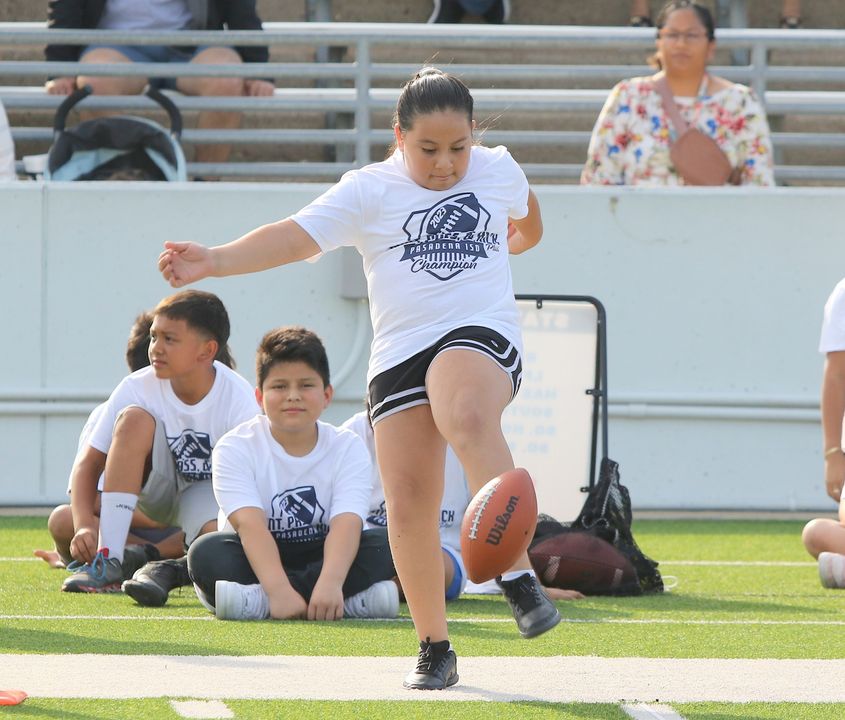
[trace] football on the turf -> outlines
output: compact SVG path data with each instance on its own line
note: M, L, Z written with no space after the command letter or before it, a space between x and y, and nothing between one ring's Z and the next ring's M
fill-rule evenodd
M543 540L529 550L529 558L542 584L548 587L576 590L588 595L631 594L630 590L637 581L636 571L626 557L611 544L586 532L573 531L559 534Z
M475 583L485 582L507 571L527 548L533 537L537 519L537 503L533 481L525 469L517 468L502 474L490 481L473 497L464 515L461 528L461 551L468 578Z

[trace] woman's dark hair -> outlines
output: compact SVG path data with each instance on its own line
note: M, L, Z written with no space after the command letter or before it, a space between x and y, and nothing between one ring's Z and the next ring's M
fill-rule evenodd
M692 9L696 14L701 24L705 27L708 40L712 42L715 38L715 23L711 12L707 7L692 0L673 0L665 5L660 11L657 17L656 24L656 29L658 34L665 24L670 14L675 11L685 9Z
M461 80L431 66L423 68L403 86L397 105L393 120L394 125L398 125L403 132L411 129L417 116L440 111L454 111L465 114L471 124L473 117L473 99L468 88Z
M708 41L715 41L715 23L711 11L705 6L692 0L673 0L665 4L657 16L656 25L657 36L660 37L660 32L665 25L670 14L678 10L689 9L693 10L696 14L700 22L705 28ZM656 52L648 57L648 64L653 67L658 69L662 69L662 65Z

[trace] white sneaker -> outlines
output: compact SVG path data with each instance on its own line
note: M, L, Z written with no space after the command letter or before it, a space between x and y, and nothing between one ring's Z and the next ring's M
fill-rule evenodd
M845 588L845 555L829 552L821 552L818 557L818 567L820 580L823 587L828 588Z
M228 581L218 580L215 584L215 613L218 619L225 620L259 620L269 618L269 599L260 584L244 585Z
M398 616L399 596L397 585L392 580L387 580L376 583L367 589L344 600L344 616L351 618L394 618Z

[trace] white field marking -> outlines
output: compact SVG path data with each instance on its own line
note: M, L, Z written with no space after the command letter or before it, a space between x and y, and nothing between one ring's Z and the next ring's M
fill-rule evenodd
M760 566L761 567L815 567L818 563L805 561L738 561L716 560L661 560L657 562L661 565L696 566L712 566L716 567L723 566L750 567ZM36 557L0 557L0 562L44 562L43 559Z
M757 620L753 619L743 620L707 620L664 618L645 618L641 619L625 618L562 618L560 622L572 624L669 625L696 625L717 626L721 625L754 626L768 625L775 626L845 626L845 620ZM61 615L0 615L0 620L25 620L42 621L65 620L83 620L99 622L104 620L117 621L213 621L217 619L213 616L167 616L151 615L147 616ZM513 623L513 618L468 617L470 618L449 618L449 624L506 624ZM412 623L411 617L399 617L390 619L375 618L363 619L356 619L356 622L381 623Z
M488 701L518 701L610 703L771 702L845 702L845 659L822 660L772 659L710 659L566 657L458 657L459 684L444 692L407 691L400 684L414 662L410 655L403 657L219 656L98 655L90 654L62 655L0 654L4 684L23 689L32 697L69 698L116 698L273 699ZM139 682L126 683L129 677L142 678Z
M683 717L670 707L665 705L649 704L638 703L636 704L624 704L620 707L627 715L635 720L683 720Z
M203 700L193 700L189 701L171 701L170 705L179 716L186 718L217 719L218 718L234 718L235 716L231 709L223 702L218 700L205 701Z
M34 561L45 562L42 558L36 557L0 557L0 562L30 562Z

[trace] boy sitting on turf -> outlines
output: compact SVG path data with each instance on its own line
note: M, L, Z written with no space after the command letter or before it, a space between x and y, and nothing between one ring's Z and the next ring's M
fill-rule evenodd
M152 520L136 509L132 520L124 556L124 567L137 569L150 560L181 557L184 553L184 536L180 529L175 527L166 527ZM33 553L55 568L63 568L74 562L69 549L75 532L72 508L69 503L58 505L51 513L47 526L54 543L54 551L36 549ZM153 319L151 312L142 312L135 320L131 329L124 357L131 373L150 365L148 351L150 340L150 329ZM91 412L79 436L77 454L82 453L88 446L88 439L96 423L107 406L104 401ZM100 498L104 476L100 475L98 491L92 511L93 517L88 518L93 531L99 530ZM72 489L72 477L69 477L67 492L69 496Z
M355 434L318 420L333 396L325 347L314 333L296 326L272 330L263 337L256 356L256 399L265 411L221 437L212 454L214 492L220 507L219 526L223 530L203 536L189 550L188 567L201 601L221 619L282 619L337 620L343 617L394 617L398 614L399 594L385 530L363 531L371 488L371 464L366 448Z
M214 529L217 507L211 485L211 449L225 432L254 415L254 399L249 383L219 360L231 362L227 345L230 329L228 315L219 297L207 292L192 290L179 292L161 301L153 311L149 350L150 366L129 375L116 387L73 468L71 500L75 531L69 550L74 558L86 564L63 582L63 592L118 592L121 588L144 605L163 605L170 589L189 583L186 559L149 562L133 575L124 561L127 536L136 506L155 521L182 527L188 545L200 534ZM98 532L92 520L98 477L105 472Z

